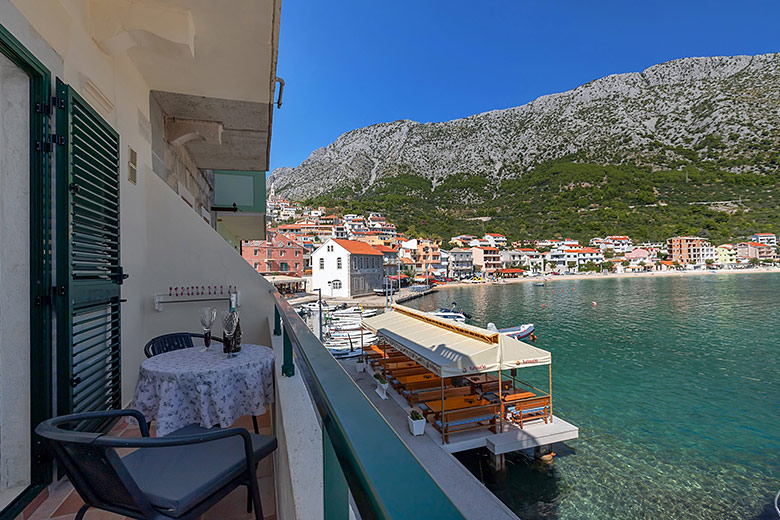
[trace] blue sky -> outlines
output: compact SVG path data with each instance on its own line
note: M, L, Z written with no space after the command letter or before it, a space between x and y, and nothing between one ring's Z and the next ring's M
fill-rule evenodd
M328 144L346 131L376 123L404 119L423 122L442 121L526 103L541 95L564 91L609 74L640 71L656 63L684 57L780 52L780 1L624 1L489 0L480 2L420 0L356 1L283 0L282 9L278 73L286 82L282 109L275 110L270 167L297 166L315 149Z

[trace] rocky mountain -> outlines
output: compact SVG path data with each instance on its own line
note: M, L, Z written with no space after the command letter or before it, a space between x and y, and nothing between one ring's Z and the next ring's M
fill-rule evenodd
M616 74L599 79L566 92L544 96L524 105L440 123L419 123L407 120L378 124L347 132L332 143L313 152L299 167L274 169L268 180L276 193L296 200L307 199L347 188L354 194L367 194L389 178L400 174L424 178L432 192L453 176L480 177L495 189L510 180L517 180L541 164L567 157L570 161L603 165L629 164L650 171L679 170L690 164L711 163L724 172L770 174L780 170L780 53L752 56L685 58L656 65L638 73ZM462 202L469 202L474 195L465 189Z

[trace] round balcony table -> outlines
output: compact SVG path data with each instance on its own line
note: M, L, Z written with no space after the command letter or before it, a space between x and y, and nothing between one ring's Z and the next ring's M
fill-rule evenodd
M273 374L274 356L271 348L257 345L244 344L235 357L227 358L220 345L214 344L207 350L200 346L172 351L153 356L142 363L132 402L130 407L139 410L148 421L157 420L156 435L162 436L188 425L195 424L205 427L219 426L228 427L243 415L263 415L266 411L266 406L274 402Z

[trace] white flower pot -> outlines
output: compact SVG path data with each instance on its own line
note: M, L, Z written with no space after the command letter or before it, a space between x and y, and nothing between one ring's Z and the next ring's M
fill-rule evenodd
M407 416L410 432L415 436L420 436L424 434L426 422L425 418L417 420L412 420L411 416Z
M387 398L387 392L386 392L389 385L387 382L383 384L380 384L377 380L377 384L376 393L384 400L388 399Z

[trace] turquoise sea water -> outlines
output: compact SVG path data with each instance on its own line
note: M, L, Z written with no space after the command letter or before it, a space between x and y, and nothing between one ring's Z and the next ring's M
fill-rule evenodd
M428 311L454 302L473 315L471 323L484 326L491 321L502 328L532 321L537 326L537 346L552 351L554 413L580 427L580 439L554 447L557 456L553 465L530 462L518 454L508 458L508 470L494 475L487 467L487 451L476 450L458 455L462 462L522 519L607 519L611 518L686 519L777 519L772 502L780 486L780 274L760 273L753 274L554 281L541 288L530 283L445 289L407 304ZM529 379L546 382L546 369L529 368Z

